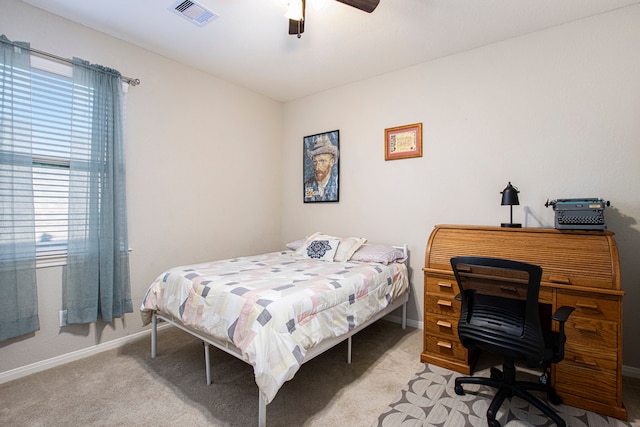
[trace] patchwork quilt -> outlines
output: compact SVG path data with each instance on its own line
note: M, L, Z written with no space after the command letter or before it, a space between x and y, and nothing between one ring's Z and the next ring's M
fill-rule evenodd
M160 311L180 320L183 324L211 336L219 341L230 342L241 351L243 359L253 366L257 385L268 403L273 399L282 384L292 378L302 363L307 350L325 339L340 336L365 322L399 296L408 291L408 277L406 265L399 263L330 262L301 257L291 250L172 268L161 275L150 286L141 305L142 323L149 324L153 311Z

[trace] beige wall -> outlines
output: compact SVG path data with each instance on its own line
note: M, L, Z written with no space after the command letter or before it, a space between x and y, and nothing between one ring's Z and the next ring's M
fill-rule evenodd
M514 208L514 220L533 227L553 225L553 211L543 206L547 198L603 197L614 205L606 211L609 228L616 233L620 251L623 285L628 293L624 305L624 365L640 377L640 341L631 328L640 321L640 314L634 307L640 303L640 265L634 258L640 251L640 122L637 118L640 107L640 5L492 45L325 92L284 105L117 40L33 8L15 0L0 0L0 31L11 39L30 41L34 47L64 56L77 56L119 69L123 74L142 79L142 85L129 89L127 167L133 299L136 309L149 282L167 267L203 260L278 249L285 242L319 230L340 235L361 235L373 242L409 243L413 286L409 315L413 325L422 323L422 268L426 240L435 223L497 224L508 220L508 210L500 205L500 192L510 180L520 189L520 206ZM57 314L62 307L60 267L38 271L42 330L33 335L0 344L0 372L142 331L137 312L108 325L58 329ZM335 129L340 129L341 147L340 203L302 203L302 137ZM417 122L424 125L424 157L384 162L383 129Z
M39 10L16 0L0 0L0 32L12 40L29 41L34 48L66 57L76 56L120 70L124 75L139 78L142 83L129 89L127 104L127 187L132 294L135 312L108 325L58 327L58 311L63 309L61 267L38 269L39 310L41 330L32 335L0 343L0 373L142 331L138 309L147 287L162 271L172 266L249 253L258 253L279 249L281 238L281 146L283 121L282 104L129 44Z
M635 369L635 374L640 377L640 336L633 329L640 321L640 264L636 259L640 249L640 26L640 5L516 38L315 95L285 104L285 141L287 145L283 179L283 239L290 240L319 230L329 234L366 236L371 241L410 244L413 292L408 317L422 322L423 300L422 268L427 240L433 226L440 223L494 225L509 221L509 209L500 205L500 192L510 180L520 191L520 206L514 207L514 221L533 227L553 227L554 213L543 205L548 198L603 197L613 205L605 211L609 229L615 231L620 253L623 286L627 293L624 303L624 364ZM340 128L341 166L339 204L302 204L301 185L302 136ZM423 122L423 157L385 162L383 140L384 128Z

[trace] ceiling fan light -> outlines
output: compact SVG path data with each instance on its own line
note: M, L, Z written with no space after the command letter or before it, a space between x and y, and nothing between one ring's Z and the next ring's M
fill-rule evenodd
M298 21L303 20L303 5L302 0L291 0L288 7L287 11L284 16L291 20Z

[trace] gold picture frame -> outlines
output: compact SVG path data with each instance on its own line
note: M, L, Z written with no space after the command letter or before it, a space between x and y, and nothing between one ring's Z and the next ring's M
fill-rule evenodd
M413 124L385 129L385 160L391 160L418 157L422 157L422 122Z

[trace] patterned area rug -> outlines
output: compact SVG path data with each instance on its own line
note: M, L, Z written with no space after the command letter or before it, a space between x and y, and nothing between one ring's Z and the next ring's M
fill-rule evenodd
M398 400L389 405L388 409L378 417L377 427L469 427L486 426L486 412L496 390L490 387L468 384L464 385L465 395L459 396L454 393L454 380L462 374L424 363L424 370L416 374L402 390ZM498 413L497 420L505 427L538 426L551 426L556 425L536 408L518 397L514 397L506 400ZM566 405L553 407L565 421L567 426L576 427L632 426L631 424L609 417ZM486 369L473 374L477 376L488 376L490 372Z

